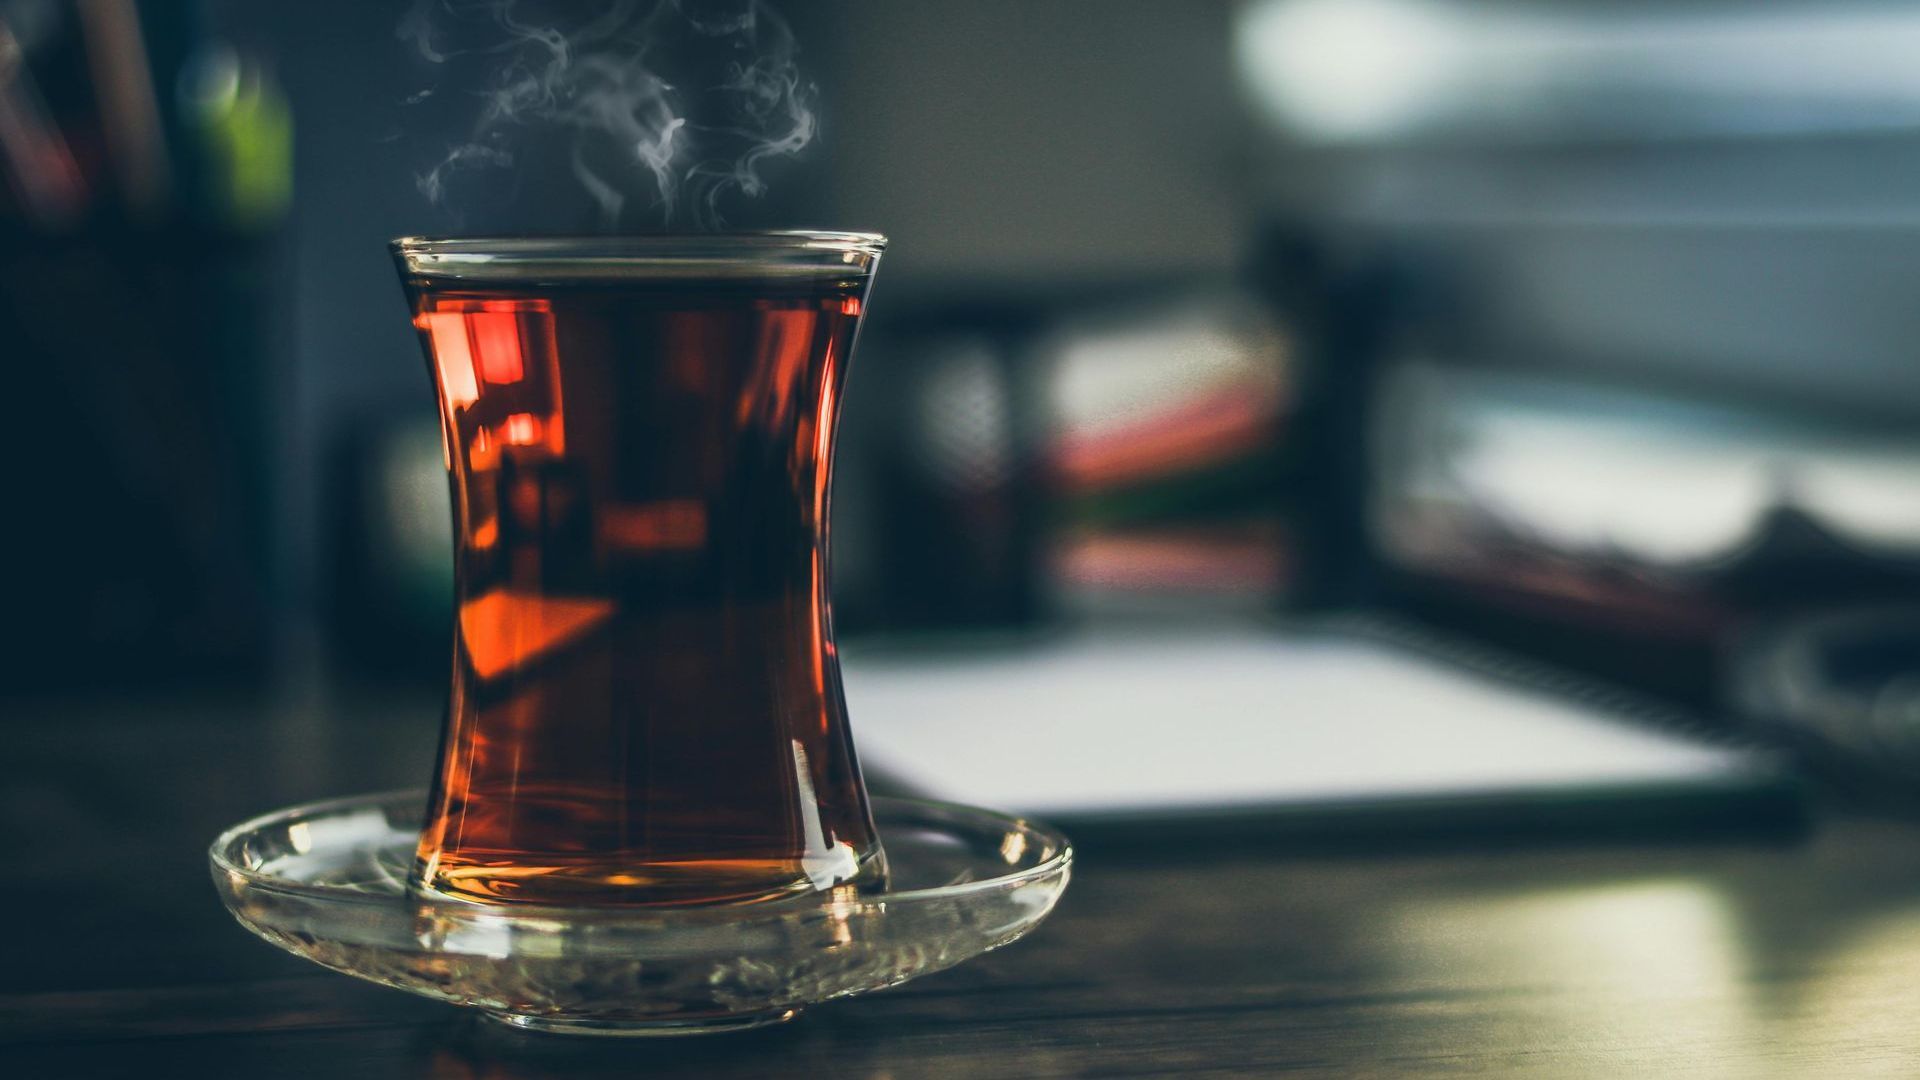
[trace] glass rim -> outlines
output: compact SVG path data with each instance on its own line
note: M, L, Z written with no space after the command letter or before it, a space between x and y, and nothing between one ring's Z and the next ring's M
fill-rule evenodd
M407 236L391 240L388 247L406 274L425 279L524 281L551 278L560 281L689 275L731 278L835 276L857 280L870 277L888 240L878 233L802 230L768 230L715 233L437 237Z
M443 236L408 235L392 239L389 246L396 255L448 256L453 255L564 259L620 257L671 258L677 255L706 256L718 251L824 251L879 255L889 242L883 234L851 231L759 230L753 231L701 233Z

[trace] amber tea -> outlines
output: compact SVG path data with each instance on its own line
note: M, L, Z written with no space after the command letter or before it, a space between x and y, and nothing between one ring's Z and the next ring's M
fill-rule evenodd
M457 600L451 692L440 758L414 875L429 892L487 902L653 904L736 902L883 882L884 868L845 716L828 600L827 511L836 419L850 349L882 240L838 233L561 241L400 241L396 247L439 401L453 501Z

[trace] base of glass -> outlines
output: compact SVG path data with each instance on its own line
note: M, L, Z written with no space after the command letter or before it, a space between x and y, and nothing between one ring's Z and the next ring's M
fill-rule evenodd
M494 1012L485 1013L490 1020L522 1030L561 1035L578 1035L620 1038L653 1038L731 1033L776 1025L791 1020L800 1013L798 1007L750 1013L692 1018L668 1018L646 1021L615 1021Z

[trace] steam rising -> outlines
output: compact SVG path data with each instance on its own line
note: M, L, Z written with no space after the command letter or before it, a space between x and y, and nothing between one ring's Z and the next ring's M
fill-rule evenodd
M463 174L528 164L541 154L564 154L574 176L597 204L604 227L614 228L644 201L663 225L718 226L721 202L732 192L756 198L767 190L761 171L767 160L796 155L812 141L816 129L812 88L799 74L791 28L762 0L703 3L698 0L615 0L611 4L570 5L595 12L585 18L561 19L569 5L517 0L418 0L395 31L425 60L444 69L478 64L484 84L469 135L418 177L418 188L435 205L448 205Z

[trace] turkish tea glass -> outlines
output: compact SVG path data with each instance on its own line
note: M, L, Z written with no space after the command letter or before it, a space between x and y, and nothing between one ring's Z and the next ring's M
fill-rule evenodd
M393 246L438 398L455 531L456 599L451 685L437 771L412 873L414 888L443 897L502 904L652 906L751 902L835 890L866 894L884 887L886 872L847 722L829 604L828 509L837 417L855 332L885 240L864 234L798 232L664 237L397 240Z

